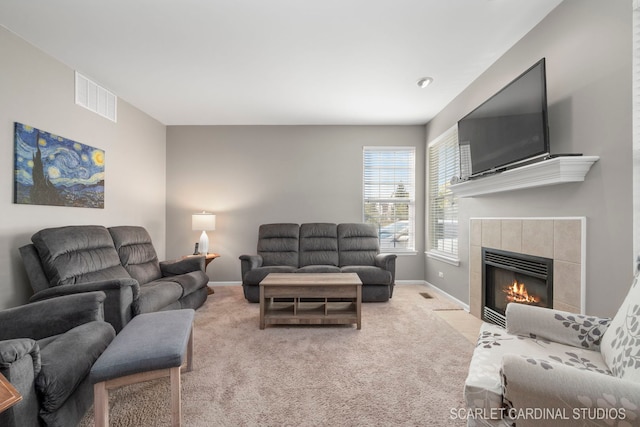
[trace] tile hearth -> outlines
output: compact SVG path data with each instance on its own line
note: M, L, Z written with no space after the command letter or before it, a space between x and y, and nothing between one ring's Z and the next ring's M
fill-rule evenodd
M584 313L584 273L586 218L582 217L561 218L471 218L470 226L470 313L481 319L482 305L482 247L486 247L553 259L554 291L552 308L579 313Z

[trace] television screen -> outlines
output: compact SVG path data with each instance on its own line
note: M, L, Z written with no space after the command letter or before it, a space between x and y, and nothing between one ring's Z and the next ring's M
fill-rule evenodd
M507 168L511 165L549 154L546 88L545 59L543 58L489 99L458 122L458 130L461 159L461 170L463 178L474 176Z

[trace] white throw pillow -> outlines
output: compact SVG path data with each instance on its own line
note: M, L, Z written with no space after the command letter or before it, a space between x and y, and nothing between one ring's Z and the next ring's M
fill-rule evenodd
M608 367L614 376L636 382L640 382L640 294L639 275L636 274L630 290L602 339L601 346L601 352Z

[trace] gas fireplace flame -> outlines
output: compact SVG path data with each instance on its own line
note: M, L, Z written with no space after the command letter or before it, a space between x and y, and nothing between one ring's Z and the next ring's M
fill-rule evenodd
M506 287L503 291L506 295L507 302L513 302L527 304L535 304L540 302L540 298L533 295L529 295L525 286L524 283L518 283L515 279L512 284Z

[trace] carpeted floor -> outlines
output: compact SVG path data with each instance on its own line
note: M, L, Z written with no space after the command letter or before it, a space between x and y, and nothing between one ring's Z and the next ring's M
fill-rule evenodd
M215 292L196 313L194 370L182 376L183 426L463 426L464 422L450 418L451 409L463 408L462 392L473 345L432 312L456 308L453 304L440 298L425 298L419 294L426 289L418 285L398 285L389 303L363 303L362 331L352 326L271 326L259 331L259 305L245 302L240 286L215 287ZM121 388L110 393L110 425L133 427L170 425L169 382L167 378ZM92 410L83 418L82 427L92 426Z

